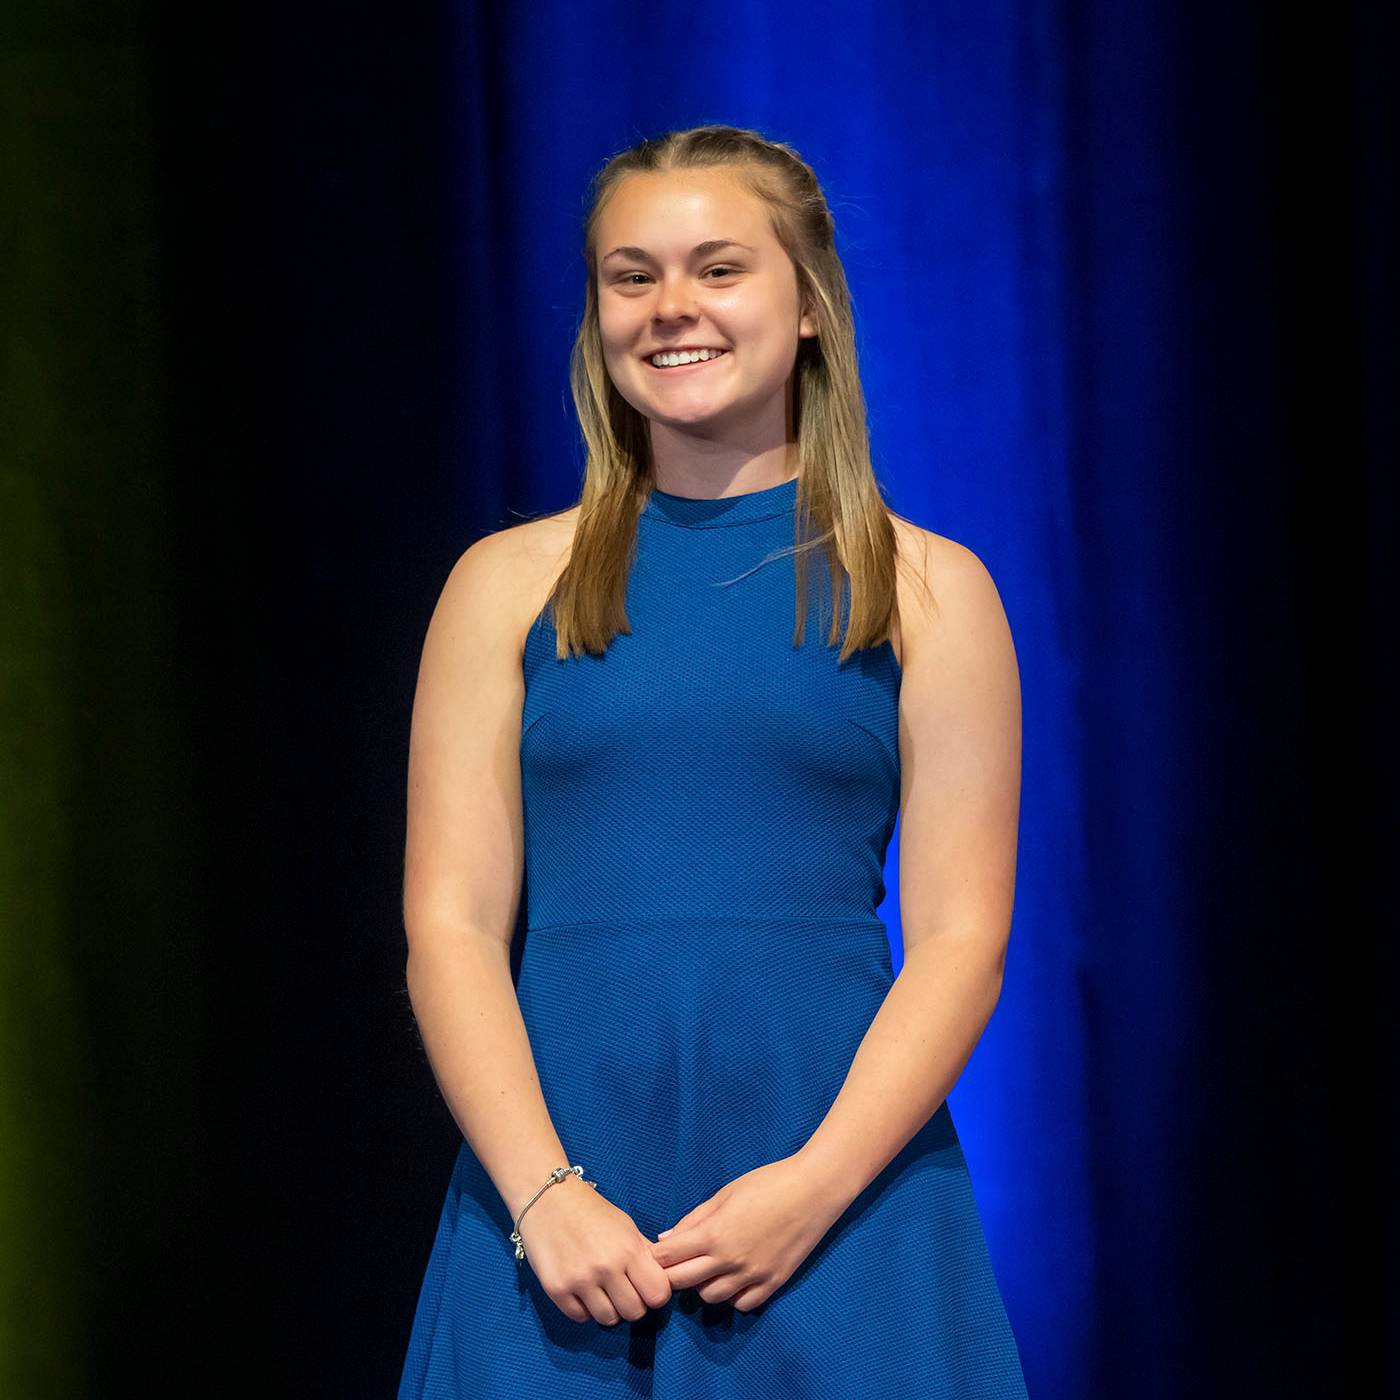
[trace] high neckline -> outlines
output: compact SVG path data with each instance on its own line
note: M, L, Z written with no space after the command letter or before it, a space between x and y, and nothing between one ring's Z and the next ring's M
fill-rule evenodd
M643 506L642 517L688 528L703 528L736 525L790 514L795 506L798 478L794 477L775 486L718 498L696 498L681 496L653 488Z

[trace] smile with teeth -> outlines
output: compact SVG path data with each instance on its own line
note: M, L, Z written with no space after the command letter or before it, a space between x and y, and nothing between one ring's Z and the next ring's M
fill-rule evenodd
M652 366L660 369L669 368L677 368L697 363L704 363L717 358L728 352L725 350L709 348L660 353L652 356L648 361Z

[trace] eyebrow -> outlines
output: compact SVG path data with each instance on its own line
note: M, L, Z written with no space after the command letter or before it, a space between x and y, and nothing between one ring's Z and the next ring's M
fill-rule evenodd
M756 251L751 246L730 238L718 238L697 244L690 255L694 258L707 256L728 247L740 247L752 252ZM643 249L629 245L624 245L615 248L605 255L601 262L620 256L640 261L655 262L652 256Z

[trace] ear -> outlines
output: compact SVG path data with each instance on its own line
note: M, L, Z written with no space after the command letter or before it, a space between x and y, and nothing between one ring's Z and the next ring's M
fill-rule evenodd
M807 309L802 316L799 323L799 338L815 337L818 333L816 321L811 311Z

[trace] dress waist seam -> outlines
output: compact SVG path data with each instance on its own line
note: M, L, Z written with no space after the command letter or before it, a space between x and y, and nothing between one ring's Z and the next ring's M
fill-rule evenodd
M563 920L544 924L527 924L525 933L542 933L554 930L568 930L592 927L629 927L639 925L746 924L770 926L817 926L827 928L879 928L887 932L887 923L876 915L834 918L817 914L788 916L744 913L663 915L643 914L632 916L622 915L606 919Z

